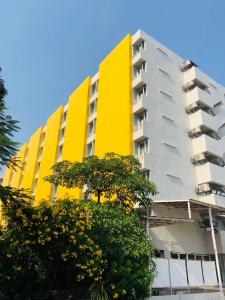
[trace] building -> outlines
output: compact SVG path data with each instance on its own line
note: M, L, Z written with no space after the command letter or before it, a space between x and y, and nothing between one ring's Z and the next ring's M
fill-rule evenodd
M160 194L155 197L149 221L151 239L158 251L158 258L157 262L159 274L154 284L155 299L184 299L179 295L186 294L185 299L220 299L222 286L225 281L225 222L223 218L225 211L225 137L225 113L224 102L225 88L198 69L196 64L189 60L185 60L140 30L132 36L128 34L102 62L97 73L92 77L86 78L70 97L67 104L58 108L50 117L45 126L39 128L33 135L28 142L23 145L18 155L25 164L24 170L7 170L2 184L31 189L35 196L36 205L43 199L50 201L55 197L63 198L69 196L79 198L83 197L81 191L56 188L43 180L44 176L51 174L51 168L54 163L61 160L81 161L85 156L94 154L100 156L107 152L115 152L123 155L133 154L140 159L146 176L156 183Z

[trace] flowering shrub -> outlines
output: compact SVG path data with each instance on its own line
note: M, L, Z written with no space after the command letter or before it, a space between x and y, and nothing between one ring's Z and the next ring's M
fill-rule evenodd
M102 251L90 235L93 219L93 214L91 208L86 205L80 206L74 202L68 200L62 201L58 201L49 207L43 204L39 207L32 207L30 203L26 201L21 200L17 201L9 202L4 211L7 222L6 228L2 232L0 238L0 280L1 292L5 292L4 299L20 299L35 292L46 291L58 289L74 291L79 295L79 289L91 282L101 282L104 262L102 258Z
M141 225L141 220L135 211L127 213L127 210L121 206L115 203L97 204L89 201L89 205L93 212L93 216L92 237L102 250L103 257L107 262L102 275L102 282L106 291L110 299L130 300L141 299L145 299L150 296L150 288L155 276L154 250L144 230Z

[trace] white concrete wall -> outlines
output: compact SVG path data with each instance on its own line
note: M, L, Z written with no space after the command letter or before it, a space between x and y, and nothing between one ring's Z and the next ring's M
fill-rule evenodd
M151 170L151 178L157 185L159 192L157 199L186 199L195 197L195 189L197 182L193 165L190 162L192 155L192 150L191 141L187 134L189 129L188 118L185 109L186 98L182 89L183 83L183 75L179 68L184 60L143 32L138 32L133 37L133 42L141 35L146 42L145 57L147 65L147 84L148 94L146 104L149 114L149 123L148 121L149 134L150 156L148 168Z
M219 293L198 293L196 294L177 295L173 295L157 296L153 296L150 298L148 299L157 300L218 300L225 299L225 297L222 298Z
M208 151L214 151L220 155L224 155L225 151L225 142L223 140L211 140L207 136L203 144L202 139L200 140L192 141L188 135L190 129L203 124L217 130L219 126L223 125L225 120L225 113L223 105L215 110L216 115L215 117L203 111L199 111L190 115L185 112L185 108L196 99L204 102L214 109L214 105L224 100L225 88L210 78L200 70L194 67L182 74L180 67L185 59L182 58L152 38L142 31L138 31L133 37L134 44L140 37L146 41L145 49L142 49L139 55L145 59L147 66L146 75L143 77L147 84L147 95L142 103L137 105L143 105L148 111L148 122L145 123L145 134L149 139L149 155L145 162L145 168L150 170L151 180L155 182L160 193L154 199L167 200L171 200L194 199L204 201L208 203L225 206L225 202L219 195L200 196L196 195L195 190L199 183L214 181L220 183L225 181L225 168L210 164L196 167L191 162L191 158L203 150ZM207 233L204 233L199 227L199 223L191 224L172 225L164 227L152 228L151 234L154 245L158 248L173 251L181 252L208 253L211 241ZM183 92L183 85L196 78L208 85L209 93L198 88L188 93ZM165 211L162 210L157 213L163 216L167 216ZM173 217L180 214L173 210Z

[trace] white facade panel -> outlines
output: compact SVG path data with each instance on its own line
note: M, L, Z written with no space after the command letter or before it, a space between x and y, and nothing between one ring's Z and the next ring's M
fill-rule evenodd
M157 275L154 281L153 286L153 287L157 288L170 287L170 282L169 277L170 279L169 270L168 259L163 259L158 258L156 261L157 271Z
M202 264L204 277L204 281L205 285L214 286L218 285L215 262L213 261L203 261Z
M203 285L203 281L202 270L201 261L194 261L188 260L187 263L188 276L189 282L189 286L193 287L197 286L201 286Z
M171 282L172 287L188 287L187 276L186 271L185 260L180 260L172 259L171 258L170 263Z

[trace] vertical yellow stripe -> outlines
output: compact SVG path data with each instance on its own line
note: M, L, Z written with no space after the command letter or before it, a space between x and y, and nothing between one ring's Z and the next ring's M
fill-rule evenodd
M29 144L29 149L26 161L25 166L24 174L22 182L22 186L24 189L28 189L32 190L33 186L35 173L36 169L37 161L39 152L39 148L41 140L41 137L43 129L41 126L32 136L30 139Z
M10 168L6 168L6 169L3 179L2 184L3 186L7 186L10 185L10 180L12 176L12 169Z
M20 167L16 167L14 171L13 169L13 172L11 180L10 185L15 188L19 188L19 187L21 180L22 172L22 168L23 166L26 153L28 144L26 143L25 143L18 152L16 156L16 158L19 162Z
M132 140L133 126L132 101L132 46L131 37L129 34L107 57L101 64L100 68L97 113L96 134L95 151L95 155L102 157L107 152L114 152L123 155L133 154L133 144Z
M43 200L50 202L52 193L52 185L44 180L43 178L48 175L52 175L52 167L55 163L57 159L58 149L59 136L61 124L61 120L63 111L63 106L61 106L48 120L46 127L45 138L42 156L39 173L37 186L35 196L35 205L39 204Z
M65 160L81 162L86 154L87 127L87 123L89 108L89 102L90 80L91 80L89 76L75 91L70 97L69 101L66 126L64 142L63 155L62 159ZM81 191L77 189L67 189L59 186L58 193L58 197L61 198L72 197L70 198L80 199L82 195Z

